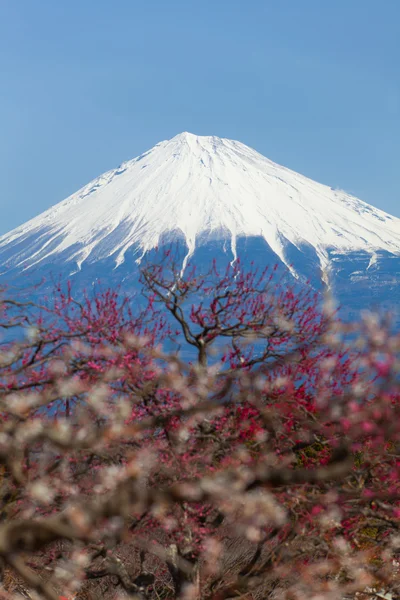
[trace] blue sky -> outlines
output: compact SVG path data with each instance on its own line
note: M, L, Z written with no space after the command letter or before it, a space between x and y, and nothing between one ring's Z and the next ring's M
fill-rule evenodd
M185 130L201 135L215 135L239 139L274 160L319 181L346 190L400 218L400 194L398 186L400 152L400 0L366 0L141 0L3 0L0 5L0 122L1 234L68 196L96 176L158 143Z

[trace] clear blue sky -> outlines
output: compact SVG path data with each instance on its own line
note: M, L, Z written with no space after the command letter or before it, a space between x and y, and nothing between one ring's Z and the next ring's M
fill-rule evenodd
M0 151L1 209L0 234L60 201L94 177L181 131L234 138L250 145L273 160L327 184L345 189L400 218L399 166L400 159L400 0L115 0L2 0L0 4Z

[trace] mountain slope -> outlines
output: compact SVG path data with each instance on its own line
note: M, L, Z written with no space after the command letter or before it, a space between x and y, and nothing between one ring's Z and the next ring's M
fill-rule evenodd
M400 306L400 220L381 211L344 192L329 188L276 164L239 142L213 137L200 137L185 133L160 143L144 154L99 177L59 204L0 238L0 284L14 282L29 290L31 285L46 277L48 290L54 277L71 278L79 289L88 289L99 280L107 286L121 286L130 293L138 292L138 273L141 260L154 258L155 249L174 241L183 266L190 260L200 268L214 258L221 265L239 256L243 262L251 261L262 267L276 263L286 266L296 279L309 281L316 290L329 285L343 306L343 313L352 316L360 309L382 307L393 309Z
M331 261L331 253L366 252L369 256L368 265L373 266L379 251L400 256L400 220L393 217L341 191L336 191L272 162L244 144L231 140L183 133L168 141L161 142L149 151L94 180L75 194L28 222L0 238L0 271L29 269L50 263L68 265L71 272L81 269L84 265L107 259L115 267L121 265L129 253L138 258L167 239L181 238L187 248L187 259L201 245L211 238L228 240L231 259L237 256L237 240L242 237L261 237L275 254L298 276L299 271L290 259L289 247L313 249L325 276Z

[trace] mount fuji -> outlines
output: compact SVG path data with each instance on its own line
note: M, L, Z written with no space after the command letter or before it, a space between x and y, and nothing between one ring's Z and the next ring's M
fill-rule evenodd
M190 261L201 263L212 256L227 262L239 257L262 264L279 262L295 280L309 280L317 289L328 285L350 311L373 306L393 306L400 301L400 219L391 216L342 191L330 188L275 163L240 142L216 137L183 133L169 140L161 142L145 153L100 176L71 196L33 219L0 237L0 281L33 280L51 272L87 283L100 278L110 284L121 283L129 287L136 281L140 262L157 248L175 241L182 248L182 269Z

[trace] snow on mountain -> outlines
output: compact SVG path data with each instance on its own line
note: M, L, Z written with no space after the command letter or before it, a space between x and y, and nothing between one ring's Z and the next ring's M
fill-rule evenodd
M240 142L220 138L182 133L99 177L65 200L0 238L0 262L2 273L7 269L27 270L59 259L79 270L85 264L111 258L114 267L121 265L129 252L135 252L137 261L145 253L172 236L183 236L187 247L187 258L207 239L228 239L233 258L237 252L237 240L242 237L257 236L263 238L275 254L289 266L286 248L289 243L299 249L305 246L314 248L323 272L329 265L332 254L361 251L370 255L368 266L373 266L378 251L400 256L400 220L385 213L342 191L334 190L275 163Z

